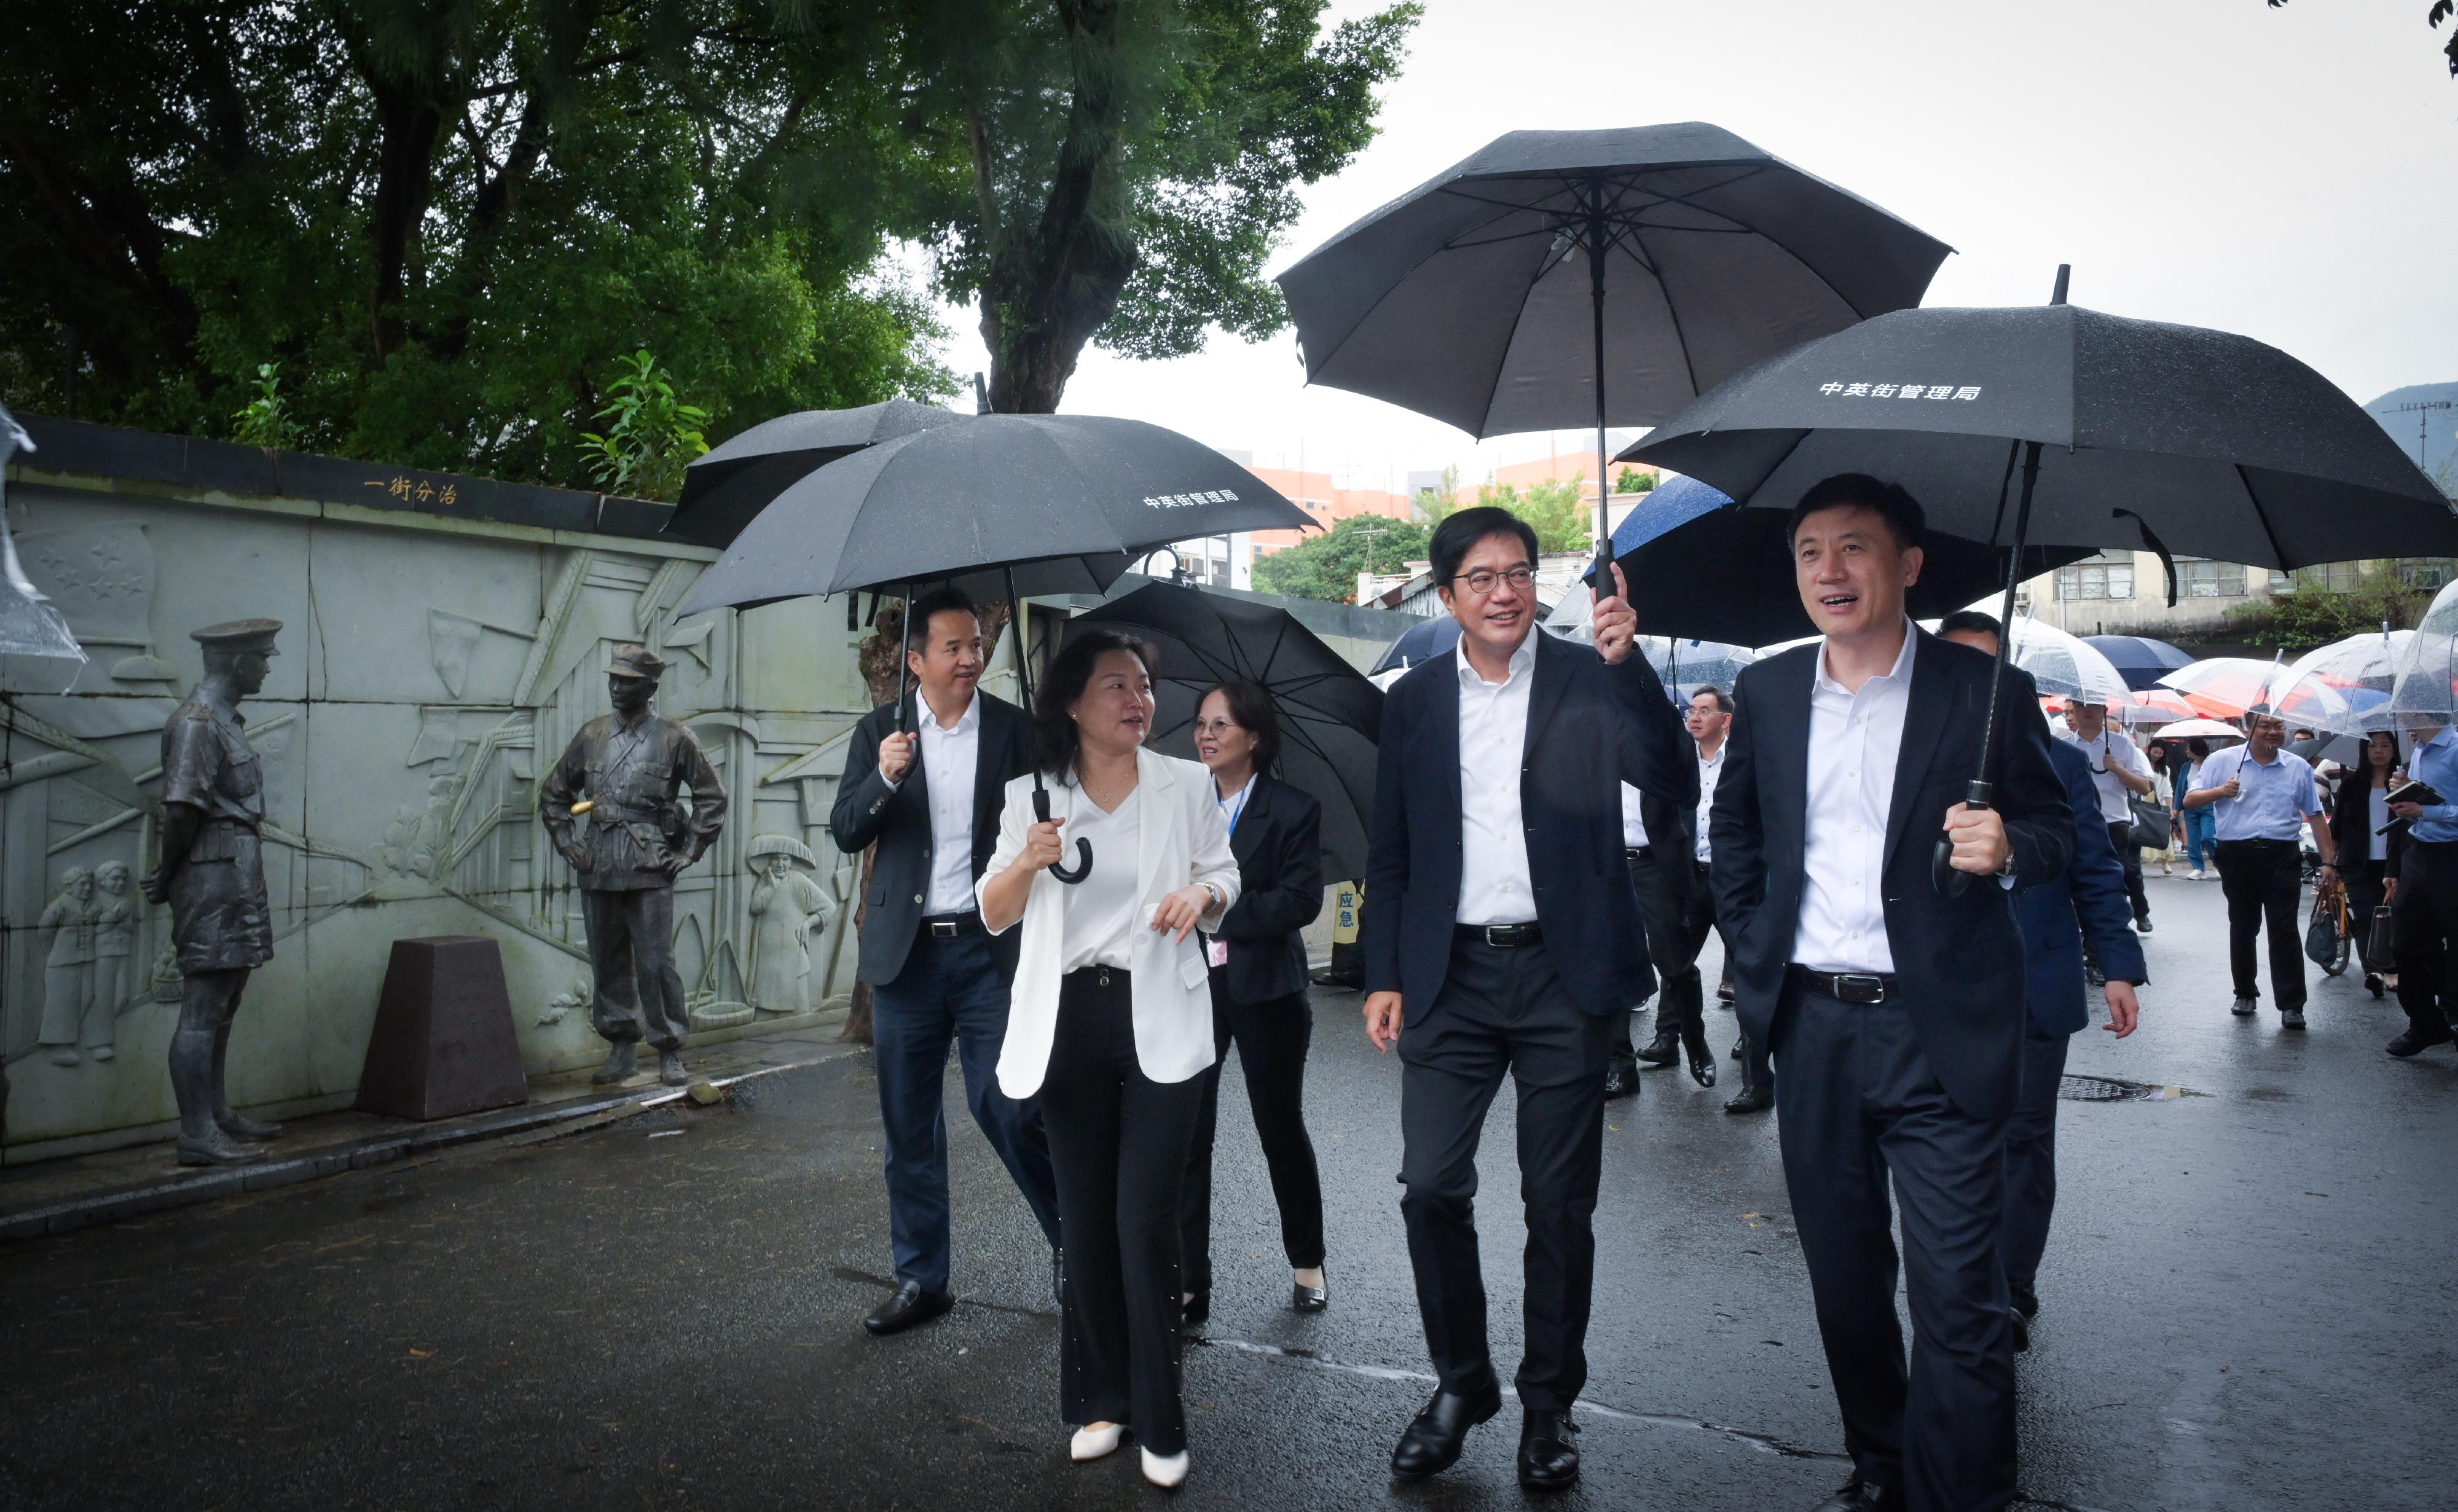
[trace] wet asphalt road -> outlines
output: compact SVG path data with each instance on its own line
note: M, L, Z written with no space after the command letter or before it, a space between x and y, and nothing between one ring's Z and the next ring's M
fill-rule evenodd
M0 1251L1 1507L1100 1507L1158 1504L1127 1454L1090 1468L1069 1465L1055 1411L1055 1323L1038 1233L969 1122L954 1131L960 1308L929 1329L883 1342L861 1333L887 1265L869 1060L856 1055L749 1084L729 1107L645 1115L596 1133L390 1170ZM2350 982L2318 984L2307 1035L2229 1018L2218 886L2156 880L2145 1029L2122 1045L2095 1029L2077 1038L2071 1069L2188 1088L2181 1098L2063 1106L2063 1191L2033 1352L2023 1357L2023 1490L2039 1503L2098 1509L2441 1507L2458 1485L2458 1381L2448 1338L2458 1290L2458 1058L2445 1048L2405 1064L2380 1054L2399 1017ZM1666 1070L1610 1111L1582 1485L1560 1507L1806 1508L1846 1473L1769 1122L1723 1117L1722 1097ZM1349 996L1321 1000L1309 1108L1330 1193L1331 1311L1314 1319L1290 1314L1266 1185L1234 1068L1223 1100L1214 1321L1187 1359L1195 1473L1177 1502L1193 1507L1514 1506L1515 1407L1473 1436L1462 1465L1427 1486L1394 1486L1384 1471L1388 1446L1427 1388L1397 1212L1396 1066L1364 1044ZM1496 1347L1506 1375L1517 1357L1517 1233L1507 1089L1489 1126L1482 1205Z

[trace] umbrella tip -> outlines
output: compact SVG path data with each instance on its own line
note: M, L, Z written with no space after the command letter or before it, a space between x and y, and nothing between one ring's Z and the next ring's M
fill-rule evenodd
M2071 271L2071 264L2060 263L2057 269L2052 294L2050 301L2051 305L2063 305L2067 303Z

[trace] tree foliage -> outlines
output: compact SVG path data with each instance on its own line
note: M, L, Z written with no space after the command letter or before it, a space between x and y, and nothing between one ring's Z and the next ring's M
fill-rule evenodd
M1407 561L1425 559L1430 531L1422 524L1363 514L1338 520L1331 529L1258 560L1254 567L1253 583L1259 591L1341 603L1354 603L1359 575L1364 571L1395 572Z
M1569 481L1540 481L1530 486L1524 493L1514 485L1484 484L1478 488L1477 505L1503 507L1529 524L1537 533L1540 552L1586 550L1594 539L1594 508L1584 497L1583 474L1574 474Z
M1087 342L1146 359L1198 351L1211 325L1254 340L1282 328L1286 310L1261 266L1301 209L1294 190L1344 167L1374 135L1375 87L1396 71L1405 36L1421 12L1414 0L1323 29L1324 0L906 0L917 114L961 131L969 172L923 213L943 295L959 302L978 298L982 335L990 352L989 404L1001 412L1053 412Z
M31 408L82 416L201 434L226 434L262 364L280 362L283 413L300 445L379 460L587 486L580 436L607 401L596 383L617 354L651 347L720 433L782 410L948 393L953 383L916 345L934 331L924 300L873 274L906 185L946 172L946 149L906 129L895 82L903 39L878 7L781 8L751 0L61 0L10 9L0 27L0 255L12 278L0 321L0 390Z
M2393 629L2413 627L2428 606L2433 594L2406 587L2393 561L2369 562L2352 589L2331 590L2315 581L2299 578L2289 591L2231 608L2226 617L2231 632L2249 641L2297 652L2388 627Z

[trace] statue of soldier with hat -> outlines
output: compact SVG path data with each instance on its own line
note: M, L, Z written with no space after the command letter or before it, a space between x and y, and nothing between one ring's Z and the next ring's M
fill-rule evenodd
M607 675L614 712L583 726L541 785L541 816L556 849L577 871L595 984L591 1023L613 1048L593 1081L608 1085L633 1076L637 1044L644 1036L659 1052L659 1079L677 1087L688 1080L680 1055L686 1029L683 985L673 962L673 887L676 877L703 854L719 833L728 801L725 789L696 737L684 725L653 713L651 706L665 662L638 645L621 645L614 651ZM584 816L587 829L575 835L575 820Z
M177 963L183 979L179 1017L169 1049L169 1068L180 1114L177 1156L181 1165L237 1165L261 1160L265 1151L251 1147L278 1135L279 1126L239 1114L228 1100L224 1070L235 1014L250 972L272 958L272 924L259 836L264 812L262 774L237 706L265 684L280 622L261 618L232 621L191 632L203 650L204 675L168 720L162 734L160 865L140 882L147 900L171 907Z

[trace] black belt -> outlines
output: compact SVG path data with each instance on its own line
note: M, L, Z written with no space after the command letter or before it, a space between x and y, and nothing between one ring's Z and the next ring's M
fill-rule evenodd
M1651 862L1653 859L1653 846L1640 846L1638 847L1626 847L1626 858L1633 862Z
M1788 968L1788 974L1805 989L1847 1005L1875 1005L1899 998L1901 992L1899 978L1892 974L1855 972L1827 972L1793 965Z
M1480 943L1496 948L1518 948L1541 943L1543 938L1538 922L1530 922L1509 924L1455 925L1455 940Z
M927 916L920 921L924 937L950 939L982 931L983 925L977 911L937 916Z

